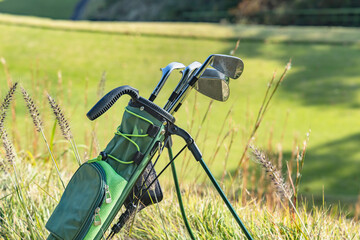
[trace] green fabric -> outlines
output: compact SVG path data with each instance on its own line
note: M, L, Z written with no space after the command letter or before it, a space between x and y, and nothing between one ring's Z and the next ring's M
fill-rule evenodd
M126 139L119 135L115 135L109 143L105 149L104 152L113 156L122 161L126 162L130 162L137 151L137 149L134 144L130 142ZM118 129L121 133L126 134L142 135L146 134L150 123L133 115L126 111L125 110L122 120L122 122ZM114 168L116 172L122 176L128 181L131 177L137 166L134 164L127 165L121 164L113 159L107 159L106 161ZM149 146L154 142L154 139L148 136L146 137L132 137L132 139L139 147L141 152L144 153L148 150ZM162 122L161 122L146 112L142 111L138 108L127 106L126 109L149 120L158 126L162 126Z
M67 240L74 239L78 236L81 230L84 226L87 219L91 218L93 214L93 209L97 207L96 204L99 198L101 198L104 191L104 180L98 169L91 164L86 163L79 167L79 168L73 176L66 188L59 203L47 223L46 228L55 236L61 239Z
M117 161L110 158L106 160L116 171L120 175L126 180L128 181L120 197L117 201L112 211L102 226L105 230L109 227L114 218L118 213L126 198L129 194L137 180L151 159L150 152L157 141L164 141L164 136L160 134L164 128L164 124L146 112L134 107L127 106L126 109L147 119L160 128L159 133L154 138L148 137L133 137L132 139L138 144L140 151L144 154L144 158L138 166L135 164L120 164ZM108 154L110 154L123 161L131 161L133 156L137 150L130 142L118 135L115 135L104 150ZM139 118L125 111L121 124L118 128L121 132L126 134L145 135L150 125L149 122ZM94 239L101 239L103 235L100 230Z
M50 234L47 239L48 240L56 240L59 238L57 238L52 234Z

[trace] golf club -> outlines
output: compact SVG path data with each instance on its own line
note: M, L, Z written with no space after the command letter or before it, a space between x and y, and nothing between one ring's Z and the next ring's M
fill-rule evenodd
M167 111L169 111L168 110L172 103L176 98L181 90L185 85L188 79L189 79L196 69L198 69L201 65L202 64L196 61L186 67L182 72L182 77L172 93L169 98L163 109Z
M155 88L149 98L149 100L153 102L162 88L168 78L173 70L177 69L181 69L185 68L185 65L181 63L177 62L173 62L169 64L164 68L161 68L162 74L162 76L160 80Z
M196 82L200 77L209 65L225 75L231 78L235 79L239 78L243 71L244 65L241 59L236 57L232 56L218 54L214 54L209 56L197 71L192 75L190 80L188 81L183 90L179 94L178 96L173 102L169 108L169 113L171 114L177 111L180 106L187 96L189 92L194 86Z
M219 101L226 101L229 97L230 92L229 85L229 77L215 69L209 69L209 68L205 70L203 74L195 84L194 87L198 92L212 99Z

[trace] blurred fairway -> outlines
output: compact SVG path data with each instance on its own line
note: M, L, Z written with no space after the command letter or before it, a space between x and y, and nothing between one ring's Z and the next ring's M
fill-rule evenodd
M254 121L268 83L275 69L279 76L289 59L292 58L292 67L286 79L280 88L258 133L255 143L266 149L270 138L275 152L278 143L282 144L285 158L289 158L296 136L300 146L309 129L311 129L310 142L306 158L302 180L302 193L321 196L324 187L325 197L331 200L355 201L360 191L360 127L358 123L360 116L360 69L360 50L356 37L359 33L350 29L336 29L345 34L334 43L318 34L308 39L308 28L296 28L294 37L298 41L291 42L291 35L277 43L267 40L267 36L277 36L276 31L284 30L275 28L269 33L253 42L246 37L235 54L245 62L245 71L241 78L230 83L231 95L227 103L214 102L212 109L199 137L199 144L206 158L212 155L216 138L225 116L233 105L232 119L239 131L230 154L227 168L230 172L237 164L244 147L244 142L250 131L250 122ZM138 89L142 96L148 97L162 74L158 69L174 61L182 62L187 65L194 61L203 62L208 55L215 53L229 54L236 42L228 39L235 38L237 33L230 38L221 39L221 31L213 34L219 38L211 39L200 34L210 33L204 24L198 36L195 30L191 37L158 33L152 34L136 34L136 29L128 35L115 32L104 32L97 30L101 24L62 22L45 20L45 25L41 26L42 19L29 19L29 21L17 22L0 20L0 56L5 58L14 81L20 81L36 98L41 106L45 106L43 88L56 97L64 96L62 103L71 123L74 134L79 145L85 141L84 130L92 127L84 115L97 100L97 87L103 71L106 71L106 92L121 85L130 85ZM98 120L99 124L97 132L101 148L105 147L121 119L123 108L129 99L123 98L106 115ZM194 92L176 116L178 125L188 130L192 113ZM155 102L162 106L181 75L174 72ZM208 98L198 95L198 111L195 115L195 125L192 131L194 135L209 102ZM17 100L19 132L29 134L30 121L21 124L25 113L22 102ZM224 147L211 168L219 178L223 170ZM0 71L1 90L0 95L3 99L7 89L4 72ZM230 27L218 25L208 25L210 30L214 26L227 32L232 31ZM177 28L178 24L164 23L164 29ZM59 69L62 73L63 85L57 85ZM182 173L198 167L194 161ZM181 147L183 143L181 139L175 139L175 148ZM32 89L32 81L36 82L41 90ZM195 175L190 171L184 178L193 179ZM61 29L52 28L51 24L62 24ZM109 29L122 29L115 24L109 25ZM31 20L40 23L35 27L31 27ZM319 28L319 32L326 32L326 28ZM44 109L46 118L52 118ZM247 31L244 26L244 32L254 30L251 26ZM183 24L192 28L198 25ZM67 25L73 31L65 31ZM87 28L78 32L76 28ZM327 41L333 44L319 44ZM51 124L46 128L51 131ZM126 22L119 25L126 26Z

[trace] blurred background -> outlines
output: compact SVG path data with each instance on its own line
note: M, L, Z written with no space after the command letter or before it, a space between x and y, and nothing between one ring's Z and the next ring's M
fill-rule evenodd
M231 0L218 1L192 0L185 0L180 2L175 0L165 1L158 0L146 1L137 0L133 1L125 0L85 0L77 1L65 0L60 2L53 0L46 1L38 0L31 0L27 1L19 0L2 0L0 5L2 13L8 13L12 14L45 17L55 19L89 20L100 21L166 21L189 22L238 23L255 24L278 25L323 26L343 26L354 27L359 26L360 5L359 1L353 0L335 1L337 0L298 0L294 1L284 0L243 0L239 1Z
M359 124L360 114L360 2L356 0L235 0L186 0L180 1L142 0L0 0L0 54L3 69L0 73L1 90L0 95L2 99L8 90L7 83L18 81L35 97L43 115L48 121L45 126L49 135L54 124L44 94L46 90L59 101L71 123L73 132L84 158L96 157L97 151L104 148L120 121L127 99L122 101L105 116L98 120L95 139L90 130L94 127L84 115L103 94L118 86L127 84L139 89L141 95L148 97L162 75L159 69L174 61L182 62L187 65L194 61L203 62L208 55L215 53L234 54L245 62L245 70L241 78L230 83L231 93L230 98L226 103L214 102L199 94L192 93L181 110L176 116L178 124L197 136L202 151L216 177L225 183L240 169L241 176L248 179L242 186L249 191L249 197L267 198L263 192L270 188L258 165L253 162L249 153L241 166L239 162L251 132L269 82L275 71L277 80L291 58L291 68L277 92L263 121L254 138L253 144L265 151L289 182L289 174L295 181L299 165L296 156L303 148L309 132L304 166L301 173L300 193L311 202L321 205L323 198L328 202L345 204L353 217L360 213L360 128ZM24 105L19 98L16 105L17 117L6 123L12 129L17 148L30 152L34 160L43 158L42 147L38 147ZM187 152L179 164L180 180L193 182L199 171ZM156 102L162 107L181 75L174 72ZM59 159L64 159L64 145L60 142L61 134L56 132L59 143L54 145ZM183 145L180 139L174 146L178 149ZM209 115L203 117L210 108ZM94 144L98 147L90 148Z

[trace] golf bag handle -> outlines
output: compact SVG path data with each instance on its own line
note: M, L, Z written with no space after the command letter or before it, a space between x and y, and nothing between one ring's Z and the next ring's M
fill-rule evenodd
M110 109L115 102L123 95L125 94L130 95L133 101L135 101L139 98L139 94L137 89L132 88L131 86L126 85L114 89L108 93L94 105L92 109L87 113L87 117L91 120L94 120L103 114L109 109Z

